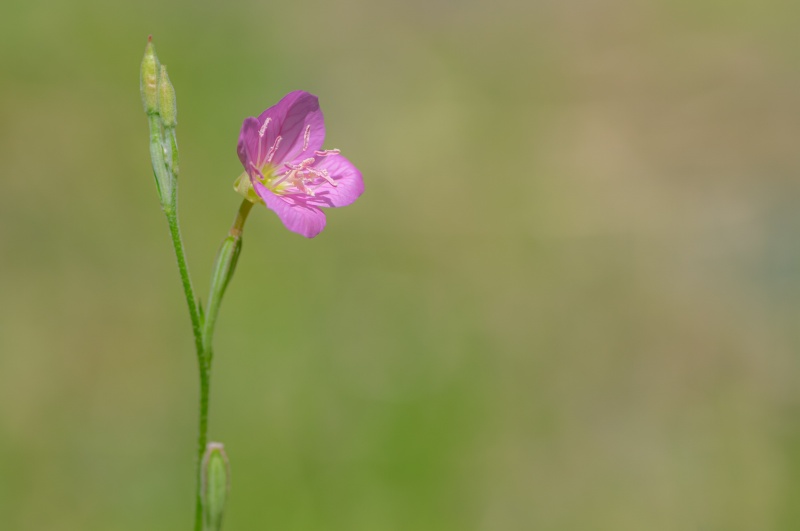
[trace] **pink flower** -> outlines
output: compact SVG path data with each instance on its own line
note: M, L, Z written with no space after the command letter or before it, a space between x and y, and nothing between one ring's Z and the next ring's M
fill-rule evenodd
M251 117L244 120L236 150L246 171L236 180L235 189L254 203L261 202L276 213L287 229L312 239L325 228L326 218L321 208L346 206L355 201L363 192L363 181L360 171L336 149L322 150L325 133L324 119L316 96L303 91L295 91L288 94L275 105L266 110L257 118Z

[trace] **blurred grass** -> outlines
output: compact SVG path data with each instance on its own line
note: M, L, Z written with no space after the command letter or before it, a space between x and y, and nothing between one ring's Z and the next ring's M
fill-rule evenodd
M147 159L146 123L138 99L138 66L148 32L178 91L182 224L196 286L205 291L211 259L239 203L230 183L241 171L234 149L240 123L298 87L319 94L328 125L328 147L339 147L363 170L368 191L354 206L330 212L328 229L313 242L289 233L265 210L250 216L239 270L225 302L216 338L211 436L227 445L235 475L226 529L337 530L710 530L797 529L800 524L800 404L797 396L800 301L800 150L798 6L791 2L580 2L320 2L266 3L42 1L11 0L0 7L0 519L3 530L186 530L192 514L196 384L190 331Z

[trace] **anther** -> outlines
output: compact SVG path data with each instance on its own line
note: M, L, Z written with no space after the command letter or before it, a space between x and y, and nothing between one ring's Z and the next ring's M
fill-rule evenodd
M340 154L340 150L338 149L329 149L331 150L314 151L315 155L318 156L324 157L325 156L336 155Z
M271 162L273 157L279 146L282 139L282 136L277 136L277 137L273 145L268 152L266 162Z
M311 158L307 158L303 160L298 164L284 163L284 166L291 170L305 170L309 168L315 161L313 157Z
M308 148L310 136L310 125L307 125L305 129L304 138L303 151L306 151Z
M335 187L337 186L337 182L330 176L327 170L323 169L322 171L317 173L320 177L327 181L331 186Z
M265 121L263 125L261 127L259 131L259 137L263 137L270 122L271 122L271 118L269 116Z

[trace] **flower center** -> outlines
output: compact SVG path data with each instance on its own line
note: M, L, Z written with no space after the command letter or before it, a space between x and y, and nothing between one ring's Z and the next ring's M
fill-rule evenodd
M314 167L318 159L314 157L308 157L297 163L284 163L282 167L276 167L270 162L277 146L273 146L267 156L267 160L260 169L263 179L259 181L277 195L300 194L315 197L317 189L327 183L334 187L338 186L336 180L331 177L327 169ZM234 187L239 193L252 202L262 202L255 192L246 171L237 178ZM319 157L334 156L340 154L338 149L315 151L314 156ZM279 144L280 136L275 144Z
M275 176L269 180L267 185L275 194L292 193L298 193L314 196L317 188L327 182L330 185L335 187L337 184L335 180L331 178L327 169L323 169L315 168L316 159L313 157L308 157L296 164L290 163L284 163L283 173Z

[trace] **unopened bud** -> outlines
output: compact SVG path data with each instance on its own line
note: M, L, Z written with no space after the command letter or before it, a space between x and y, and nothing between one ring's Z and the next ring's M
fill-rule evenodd
M204 526L205 531L217 531L221 529L223 513L229 488L230 475L229 462L222 443L211 442L207 446L202 462L201 475L202 499Z
M166 66L160 65L160 73L158 81L158 102L159 112L161 116L164 127L175 127L177 120L177 112L175 90L168 77Z
M212 274L212 290L219 289L217 296L221 299L224 292L233 276L238 260L242 245L241 232L240 234L227 236L223 241L217 255Z
M158 112L158 76L159 66L152 42L152 36L149 36L141 66L140 79L140 88L145 112L149 114L154 114Z

